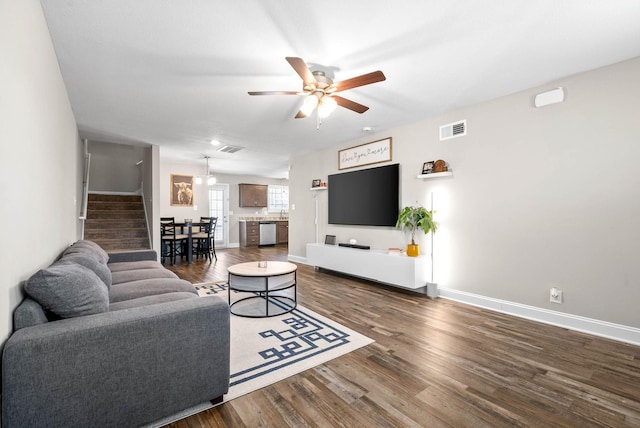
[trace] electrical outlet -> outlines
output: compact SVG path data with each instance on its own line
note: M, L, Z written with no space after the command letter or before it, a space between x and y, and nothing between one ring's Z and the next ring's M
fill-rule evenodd
M554 287L550 289L550 302L555 303L561 304L563 295L562 290L559 289L555 287Z

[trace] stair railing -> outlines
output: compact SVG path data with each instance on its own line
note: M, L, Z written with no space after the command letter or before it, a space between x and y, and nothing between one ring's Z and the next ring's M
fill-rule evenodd
M144 183L142 180L140 187L140 193L142 198L144 213L146 228L148 236L149 248L153 248L152 243L152 238L149 219L148 216L147 203L144 194Z
M83 183L82 198L79 219L81 222L81 239L84 239L85 223L87 218L88 204L89 183L89 179L90 163L91 155L88 151L88 140L84 139L84 160Z

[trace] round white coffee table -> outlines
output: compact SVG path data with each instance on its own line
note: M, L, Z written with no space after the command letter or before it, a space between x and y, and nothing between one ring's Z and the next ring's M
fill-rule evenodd
M297 306L296 285L296 277L297 267L294 263L275 261L258 262L254 261L233 265L228 268L229 305L231 313L237 316L259 318L275 316L290 312ZM232 301L231 297L234 291L242 293L250 293L249 296Z

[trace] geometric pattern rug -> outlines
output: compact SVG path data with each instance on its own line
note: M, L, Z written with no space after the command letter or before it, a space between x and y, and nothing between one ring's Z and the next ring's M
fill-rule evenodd
M231 315L230 378L230 388L223 401L225 402L264 387L372 343L373 340L298 304L294 310L282 315L266 318L248 318ZM194 285L201 297L216 295L228 302L228 292L226 283L205 283ZM170 419L177 420L211 407L210 402Z

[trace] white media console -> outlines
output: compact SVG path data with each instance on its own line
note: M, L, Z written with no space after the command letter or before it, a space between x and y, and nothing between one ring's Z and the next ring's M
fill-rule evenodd
M393 255L384 250L372 249L368 250L316 243L311 243L306 246L307 263L314 266L404 288L416 290L425 287L430 279L430 260L428 256L409 257L405 255Z

